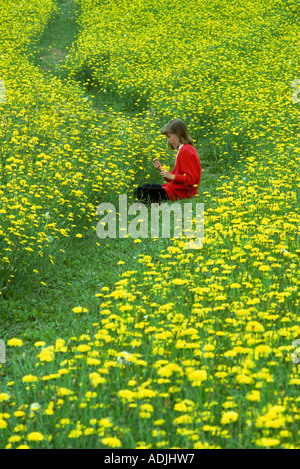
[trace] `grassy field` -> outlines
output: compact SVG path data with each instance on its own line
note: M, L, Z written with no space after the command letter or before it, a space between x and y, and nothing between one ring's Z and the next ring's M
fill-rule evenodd
M0 367L0 448L251 448L299 448L299 367L296 353L300 334L299 311L299 115L298 86L299 8L295 1L250 2L224 1L174 2L172 12L160 1L56 1L32 0L14 7L0 0L3 10L0 78L6 83L7 99L0 106L1 179L0 198L1 225L0 230L0 337L6 344L6 360ZM205 236L203 249L185 249L185 238L100 239L96 234L98 204L108 202L118 207L119 194L127 194L129 204L134 202L132 188L141 182L160 181L151 163L158 154L165 166L172 167L174 158L158 129L174 116L186 120L199 153L203 172L198 195L192 204L205 203Z
M137 258L135 254L132 260L132 248L124 245L128 240L121 243L112 239L107 240L110 244L109 254L103 252L98 245L99 240L95 236L95 227L98 220L85 227L85 239L70 238L66 243L64 239L60 246L55 248L57 259L55 265L48 262L43 270L42 286L40 277L35 278L31 276L29 282L21 278L19 282L15 282L8 295L5 291L10 285L6 285L1 295L4 299L3 316L1 323L1 337L5 338L24 333L24 321L27 337L33 339L42 335L43 340L50 340L53 333L57 333L66 327L66 334L69 334L69 321L64 325L66 311L70 312L74 303L74 298L81 304L87 305L97 315L99 301L95 299L95 295L101 287L108 283L111 287L118 278L119 273L114 271L118 260L123 259L130 265L134 265ZM66 76L63 67L77 30L76 14L79 7L73 2L61 2L59 4L59 11L51 18L38 42L31 50L29 55L31 63L48 73L63 80ZM125 107L125 114L129 119L134 117L135 113L126 109L126 105L119 97L103 96L99 91L85 90L85 98L89 98L92 104L92 109L97 113L109 114L111 110L118 112ZM219 162L201 157L202 171L202 178L203 184L199 192L204 192L204 186L209 194L217 184L217 179L220 172ZM9 317L6 313L5 304L9 301ZM113 201L118 205L118 200L115 193ZM152 170L151 166L146 170ZM31 327L33 320L35 325Z

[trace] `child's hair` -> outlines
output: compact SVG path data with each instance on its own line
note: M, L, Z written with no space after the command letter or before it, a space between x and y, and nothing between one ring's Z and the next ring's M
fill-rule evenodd
M180 142L183 144L188 144L192 145L193 141L188 131L186 124L180 119L173 119L161 129L161 133L164 135L171 133L176 134L179 138Z

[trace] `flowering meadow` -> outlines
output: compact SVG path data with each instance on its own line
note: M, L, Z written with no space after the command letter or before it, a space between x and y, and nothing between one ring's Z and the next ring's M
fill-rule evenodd
M32 60L38 39L66 1L31 0L12 2L0 1L0 78L5 84L6 97L0 104L0 216L0 312L9 324L9 297L17 286L33 283L43 285L45 272L59 264L60 256L74 240L84 243L87 232L94 241L95 256L104 261L119 258L104 272L108 283L102 282L95 297L98 305L96 315L74 298L72 309L66 312L66 328L49 342L42 337L30 341L25 334L0 337L6 343L6 359L0 366L0 448L150 448L215 449L300 448L300 293L299 289L300 105L300 8L295 0L220 0L173 1L171 6L160 0L76 0L78 34L60 66L61 76L41 70ZM133 201L133 186L156 177L151 160L158 156L166 167L172 167L174 158L158 129L175 116L186 121L204 168L198 196L192 201L204 203L205 233L203 249L187 249L184 238L99 240L96 235L97 205L102 201L116 203L121 193ZM205 184L211 165L218 169L213 182ZM111 270L117 275L117 281L111 281Z

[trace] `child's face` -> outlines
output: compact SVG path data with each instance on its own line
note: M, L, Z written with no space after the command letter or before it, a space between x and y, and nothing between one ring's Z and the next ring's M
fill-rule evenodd
M172 133L168 133L166 134L167 142L170 146L174 148L178 148L181 142L180 141L179 136L178 138L177 134Z

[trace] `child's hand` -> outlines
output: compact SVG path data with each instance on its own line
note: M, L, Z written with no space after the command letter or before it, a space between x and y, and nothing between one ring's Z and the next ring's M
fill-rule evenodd
M157 170L161 171L162 167L161 163L160 162L156 157L153 161L154 165Z
M161 169L160 174L160 175L166 179L171 180L175 180L175 176L167 170L165 169Z

